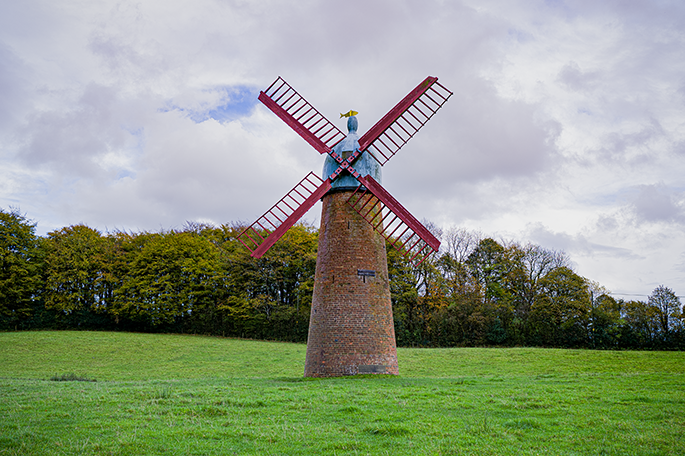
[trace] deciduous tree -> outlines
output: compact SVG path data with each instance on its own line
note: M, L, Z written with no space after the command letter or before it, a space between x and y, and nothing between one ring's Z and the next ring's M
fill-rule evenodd
M671 289L663 285L659 285L648 298L648 303L659 311L659 317L660 329L665 336L669 333L674 322L674 318L680 311L681 305L680 300Z
M147 236L139 251L130 252L130 264L127 275L115 294L115 301L112 311L114 315L144 322L153 326L176 323L185 318L190 318L194 312L201 313L204 307L215 305L215 297L221 294L221 270L218 251L210 241L192 232L179 232L171 231Z
M45 301L46 307L56 309L68 314L80 310L95 310L106 311L107 304L104 300L104 293L102 287L103 262L105 250L105 243L100 232L85 225L75 225L48 233L45 243Z
M587 339L587 329L589 314L589 293L585 279L575 274L569 267L560 267L552 270L540 280L540 285L543 291L538 297L531 310L531 323L535 340L539 344L555 346L573 347L586 345Z
M35 234L35 225L28 220L18 210L14 209L7 211L0 209L0 319L4 320L7 326L15 324L22 320L26 320L30 315L41 284L40 267L42 263L41 252L39 245L40 240Z

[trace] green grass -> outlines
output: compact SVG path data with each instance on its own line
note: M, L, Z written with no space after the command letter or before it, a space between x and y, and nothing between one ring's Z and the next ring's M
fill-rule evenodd
M596 455L627 454L685 454L685 352L622 352L517 348L511 349L399 349L400 376L367 376L318 380L302 379L305 345L188 336L90 332L25 332L0 334L0 455L37 454L95 454L99 455L352 454L561 454Z

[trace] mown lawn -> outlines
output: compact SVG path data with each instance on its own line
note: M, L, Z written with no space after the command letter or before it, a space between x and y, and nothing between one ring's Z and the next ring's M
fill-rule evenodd
M305 345L187 336L92 332L0 332L0 454L101 454L105 455L344 454L685 454L685 352L622 352L517 348L511 349L399 349L400 377L360 377L316 380L302 379ZM49 379L75 377L85 381L53 381Z

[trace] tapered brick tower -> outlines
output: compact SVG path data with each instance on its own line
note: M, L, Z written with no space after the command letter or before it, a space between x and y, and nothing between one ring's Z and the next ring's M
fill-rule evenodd
M363 374L399 374L398 368L386 253L386 242L398 249L412 264L417 265L439 249L440 242L381 186L380 169L432 116L453 94L437 82L437 78L428 77L412 91L360 138L357 134L357 121L354 110L346 114L349 133L345 136L280 77L265 91L260 93L259 99L318 151L326 156L323 179L311 172L268 211L237 237L255 258L259 258L318 201L323 201L314 289L304 374L308 377L321 377Z
M316 271L304 376L313 377L350 375L362 373L398 374L398 369L394 328L386 258L385 239L347 203L351 191L334 191L323 198Z

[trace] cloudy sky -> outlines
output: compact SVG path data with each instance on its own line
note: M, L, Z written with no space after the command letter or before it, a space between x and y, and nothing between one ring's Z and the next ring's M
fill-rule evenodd
M219 224L234 221L253 221L311 170L320 171L324 159L256 100L258 93L280 75L344 131L339 113L356 109L362 133L426 76L434 75L455 94L438 113L384 168L384 186L417 217L444 227L461 227L500 239L530 242L569 253L578 273L604 285L618 297L645 297L660 283L685 296L685 3L678 0L547 0L377 0L319 1L231 0L102 0L25 0L0 3L0 208L17 208L37 224L38 234L81 222L105 232L120 229L137 231L181 228L187 220ZM317 206L306 217L318 224Z

